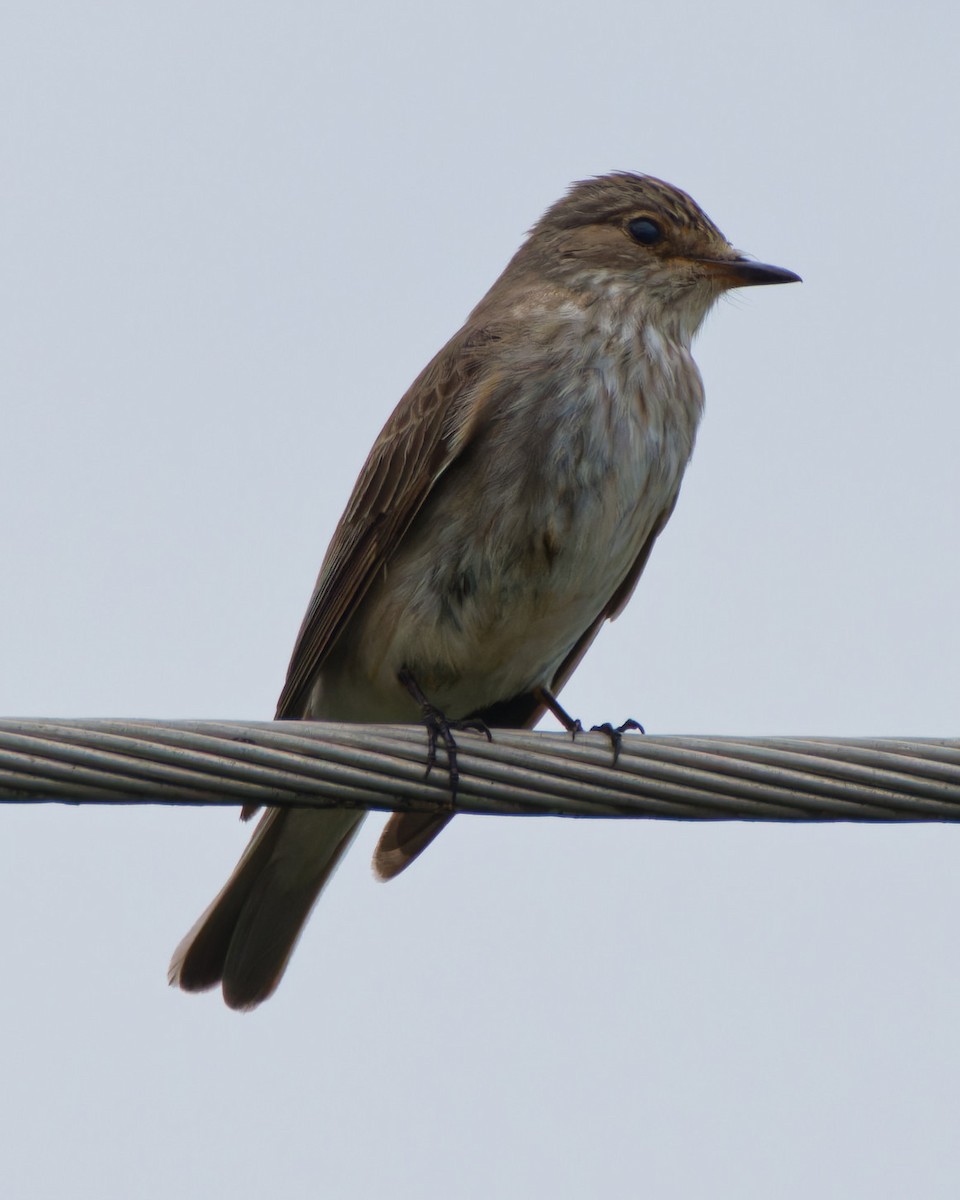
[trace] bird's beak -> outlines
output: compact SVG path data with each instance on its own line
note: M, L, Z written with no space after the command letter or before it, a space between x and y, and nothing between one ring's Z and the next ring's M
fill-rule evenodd
M802 282L801 277L792 271L779 267L749 260L744 255L729 259L697 259L698 264L706 269L711 276L729 288L747 286Z

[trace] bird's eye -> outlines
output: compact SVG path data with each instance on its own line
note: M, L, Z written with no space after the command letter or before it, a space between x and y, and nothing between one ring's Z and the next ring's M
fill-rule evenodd
M640 217L629 221L627 228L632 238L641 245L651 246L662 240L663 232L659 224L650 218Z

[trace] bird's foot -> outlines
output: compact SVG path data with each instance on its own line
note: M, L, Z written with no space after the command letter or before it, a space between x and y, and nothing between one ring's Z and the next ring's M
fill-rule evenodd
M561 706L554 695L544 687L536 689L537 697L544 707L554 715L574 740L578 734L584 732L584 728L580 720L571 717ZM609 722L591 727L591 732L603 732L609 737L613 750L613 765L617 765L622 745L622 735L629 730L633 730L645 733L643 726L631 717L615 728Z
M633 730L645 735L645 728L633 718L629 718L620 725L615 728L608 722L591 727L591 732L601 732L607 735L610 739L613 751L613 766L617 765L621 750L624 732Z
M449 800L450 808L455 809L460 776L458 764L458 744L452 732L476 732L484 735L488 741L492 741L492 735L485 723L477 719L450 720L433 705L427 704L422 709L422 718L428 732L428 750L425 779L437 763L437 745L442 742L447 758L447 768L450 791Z
M478 718L468 718L461 720L451 720L438 708L428 700L411 673L405 668L398 673L398 679L420 706L422 720L427 730L428 746L425 779L437 764L437 747L441 742L447 757L447 768L450 792L449 803L451 810L455 808L460 777L457 757L458 747L453 731L482 733L491 742L493 737L486 724Z

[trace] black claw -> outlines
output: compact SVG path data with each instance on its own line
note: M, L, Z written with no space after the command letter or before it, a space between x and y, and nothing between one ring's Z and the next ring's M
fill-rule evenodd
M442 711L429 702L410 672L404 668L398 674L398 680L420 705L422 718L428 737L428 746L425 779L437 763L437 745L441 740L447 755L447 768L450 791L449 804L451 809L455 808L460 777L457 759L457 743L452 730L482 733L488 741L492 741L491 731L480 718L466 718L462 720L448 720Z
M447 768L450 791L449 803L451 809L455 808L460 777L457 758L458 746L452 730L460 732L475 732L483 735L492 743L492 734L484 722L478 719L448 720L443 713L431 705L425 705L423 711L423 720L428 732L428 752L425 778L429 775L437 760L437 747L439 740L443 743L448 762Z
M467 718L462 720L452 722L451 725L459 731L466 731L475 732L484 735L489 742L493 741L491 731L485 722L478 718Z
M426 779L437 764L437 750L438 742L442 741L447 755L448 764L447 768L450 791L450 808L455 807L459 780L459 773L457 759L457 745L449 722L441 712L431 705L424 704L422 710L422 718L428 734L428 749L425 775Z
M613 767L617 765L622 748L623 734L629 730L633 730L645 733L643 726L638 722L632 719L628 719L619 726L615 728L608 722L591 727L591 732L602 732L610 739L613 751Z
M610 722L605 723L591 727L591 732L603 732L610 740L613 752L613 765L616 766L619 758L622 744L622 734L619 729L614 728Z

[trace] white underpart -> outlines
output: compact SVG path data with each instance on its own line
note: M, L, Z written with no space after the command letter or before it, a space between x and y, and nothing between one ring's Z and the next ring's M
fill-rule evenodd
M473 451L443 476L322 671L309 708L314 715L347 720L416 720L416 710L395 679L402 666L412 671L431 700L453 719L549 682L555 671L628 574L657 520L672 504L691 453L703 403L702 386L682 329L659 332L630 312L618 296L584 310L572 304L545 312L539 327L543 343L554 346L558 325L571 352L568 361L543 356L532 364L527 341L523 361L509 362L503 386L487 403L487 418Z

